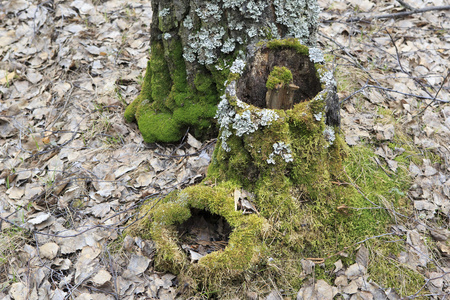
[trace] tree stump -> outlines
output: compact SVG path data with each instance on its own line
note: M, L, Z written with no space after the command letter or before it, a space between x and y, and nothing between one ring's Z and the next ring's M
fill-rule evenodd
M217 288L223 283L232 281L254 266L263 263L278 246L295 256L303 252L307 245L324 234L314 228L314 214L303 202L322 200L331 201L341 192L336 191L331 183L341 170L342 152L342 141L338 134L339 114L335 85L332 74L323 67L310 52L310 48L293 39L283 39L253 44L245 60L237 58L232 65L226 84L216 116L220 129L219 136L207 177L202 183L171 194L150 210L150 216L140 228L149 231L158 248L155 263L159 269L179 274L195 289L200 287ZM277 78L281 81L272 87L273 80L269 78L274 69L293 75ZM228 234L218 234L224 232L218 224L226 224ZM184 236L187 232L195 237L186 240ZM203 232L197 228L209 228ZM287 92L287 96L276 96ZM272 245L267 244L267 239L271 240Z
M209 130L213 115L219 128L219 136L206 179L200 184L170 194L158 203L142 208L150 213L133 232L152 237L157 246L155 265L158 270L172 272L194 290L203 289L210 291L232 282L249 271L266 266L269 258L287 259L318 250L307 247L323 235L322 218L317 218L306 202L328 203L342 196L331 183L342 169L342 140L339 136L339 107L333 75L323 67L323 54L314 47L318 8L316 1L248 1L234 0L217 2L197 0L185 1L172 1L152 0L154 15L151 40L152 50L141 94L127 109L125 116L130 121L136 120L146 141L177 141L185 128L194 128L199 133Z
M294 100L294 91L300 88L293 84L289 84L286 86L282 85L278 85L273 89L269 89L266 94L266 107L270 109L281 109L285 110L288 109L292 109Z

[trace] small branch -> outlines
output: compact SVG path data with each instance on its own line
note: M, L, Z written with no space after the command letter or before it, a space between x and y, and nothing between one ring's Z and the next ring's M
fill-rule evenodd
M397 18L425 12L431 11L435 11L450 10L450 5L446 5L448 6L435 6L422 8L409 11L396 13L381 15L376 16L360 17L351 18L347 19L347 22L353 22L366 21L374 19L380 19Z
M416 9L404 1L402 0L397 0L397 2L399 2L402 6L411 11L417 10Z
M414 97L420 99L436 101L436 102L449 103L450 101L450 100L436 99L433 97L424 96L407 93L402 92L398 91L388 88L386 88L379 86L365 84L365 85L358 90L354 92L350 95L340 101L340 105L344 102L352 97L356 94L360 93L361 92L367 88L372 88L379 89L385 91L401 94L407 96Z
M391 41L394 46L396 52L396 56L398 64L400 67L401 71L416 82L421 87L424 92L434 99L437 97L437 94L433 97L430 92L428 92L427 88L418 80L416 78L412 77L410 72L408 72L404 69L400 59L399 51L394 40L392 36L387 29L386 32L388 35Z
M438 91L437 91L435 96L434 97L433 101L431 102L417 114L412 118L415 118L419 116L429 107L436 101L437 101L436 98L438 94L439 94L442 89L443 86L449 77L450 75L450 71L448 71L446 76L442 82L440 87Z
M376 78L374 78L370 72L359 62L357 58L353 56L350 52L347 51L346 47L342 45L333 39L319 32L319 35L329 40L335 44L340 48L340 50L344 52L351 59L343 58L354 64L355 66L364 71L371 80L379 85L381 85ZM392 99L392 97L387 93L383 91L383 93L388 99ZM343 102L341 100L340 104Z

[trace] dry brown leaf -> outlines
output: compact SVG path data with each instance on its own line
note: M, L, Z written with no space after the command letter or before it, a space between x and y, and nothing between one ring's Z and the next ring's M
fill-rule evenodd
M369 251L363 244L359 249L356 254L356 258L355 260L359 265L364 266L367 270L369 263Z
M7 72L6 72L1 76L0 77L0 84L2 84L2 85L11 83L13 79L16 75L16 74L14 71L9 73ZM2 74L1 72L0 74Z

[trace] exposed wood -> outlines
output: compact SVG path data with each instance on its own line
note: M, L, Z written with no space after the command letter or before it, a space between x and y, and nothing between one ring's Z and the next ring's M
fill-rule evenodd
M279 84L275 89L269 89L266 94L266 107L270 109L282 109L286 110L288 109L292 109L294 101L294 91L299 89L299 86L294 84L290 84L287 86Z

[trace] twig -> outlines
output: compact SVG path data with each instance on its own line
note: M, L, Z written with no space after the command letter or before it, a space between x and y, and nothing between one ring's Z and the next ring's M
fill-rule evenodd
M431 102L417 114L412 118L415 118L420 115L429 107L436 101L437 94L438 95L442 89L443 86L449 77L450 75L450 71L448 71L446 76L442 82L440 87L438 91L437 91L435 96L432 102Z
M107 258L109 265L110 272L112 276L113 287L114 293L111 294L113 294L115 299L118 300L120 299L119 292L119 290L117 280L117 273L115 267L114 269L114 264L112 260L112 257L108 248L108 242L106 246L105 245L105 250L107 253Z
M405 299L414 299L419 296L426 296L424 295L419 295L420 292L427 286L429 282L438 279L440 279L448 275L449 273L450 272L446 272L441 275L437 277L430 278L425 280L425 283L423 285L414 295L405 297Z
M422 89L427 94L434 99L437 97L437 93L434 97L431 94L421 82L412 76L411 76L410 72L407 72L404 68L401 62L398 48L392 36L389 32L388 30L385 30L389 37L391 41L394 46L396 52L396 56L398 64L402 72L408 75L408 77L414 80Z
M384 168L381 164L378 158L376 156L374 157L373 158L373 159L377 164L384 172L388 177L392 177L393 175Z
M413 11L416 9L404 1L402 0L397 0L397 2L398 2L404 7L409 10Z
M414 97L420 99L431 100L444 103L449 103L450 101L450 100L436 99L433 98L435 97L424 96L397 91L389 88L386 88L379 86L365 84L364 86L349 96L340 101L340 105L341 104L356 94L361 92L367 88L372 88L379 89L385 91L401 94L407 96Z
M376 16L360 17L350 18L345 21L349 22L353 22L368 21L374 19L380 19L397 18L425 12L431 11L435 11L450 10L450 5L446 5L448 6L435 6L422 8L409 11L396 13L381 15Z
M379 85L381 85L376 78L374 78L370 72L363 66L361 64L358 60L358 59L353 56L352 54L347 51L346 47L342 45L333 39L319 32L319 35L331 41L337 45L341 50L353 60L354 65L358 67L360 69L364 71L371 80ZM384 94L387 98L392 99L392 98L388 93L384 93ZM341 104L343 101L340 102L340 103ZM348 60L351 62L349 59Z

